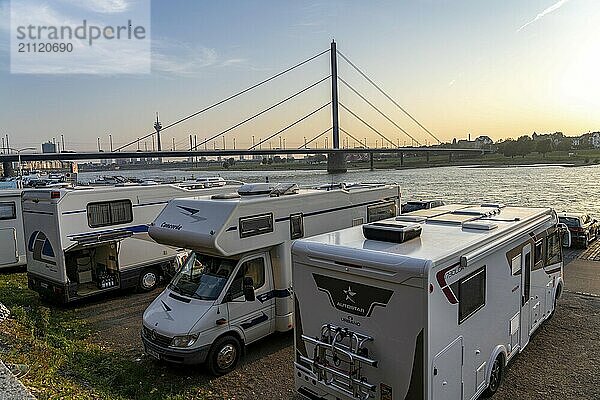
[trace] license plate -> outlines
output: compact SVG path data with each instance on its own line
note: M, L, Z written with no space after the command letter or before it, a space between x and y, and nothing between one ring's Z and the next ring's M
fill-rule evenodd
M160 354L157 352L151 349L147 348L146 351L147 354L157 359L158 360L160 360Z

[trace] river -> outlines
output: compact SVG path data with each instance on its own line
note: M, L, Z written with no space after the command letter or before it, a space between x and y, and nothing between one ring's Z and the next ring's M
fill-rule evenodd
M264 182L267 177L272 182L294 182L300 185L314 185L331 182L395 182L402 186L403 201L437 198L450 202L470 203L495 202L518 206L548 206L560 210L587 212L600 217L600 166L570 167L551 165L535 166L501 167L496 168L460 167L445 167L399 170L351 170L344 174L328 175L325 170L259 171L226 171L214 172L167 170L124 171L79 174L79 181L84 182L92 180L99 176L115 174L143 178L163 178L170 177L183 178L219 175L226 179L239 180L246 182Z

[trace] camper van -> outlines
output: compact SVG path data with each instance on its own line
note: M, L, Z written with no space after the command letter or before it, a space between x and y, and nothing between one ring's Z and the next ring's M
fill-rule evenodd
M0 269L21 266L26 264L25 245L23 230L23 219L21 211L21 189L4 189L0 191Z
M142 337L146 353L158 359L181 364L206 363L212 374L221 375L234 369L246 345L275 332L289 331L293 326L293 306L291 294L291 261L290 248L292 240L397 215L401 192L397 185L361 184L329 186L323 189L300 189L295 184L253 184L242 186L237 193L208 199L177 199L170 202L149 229L150 236L160 243L192 249L193 253L167 287L144 312Z
M475 399L485 392L489 396L498 389L508 362L524 349L540 324L552 316L563 285L563 264L557 214L549 208L506 207L500 204L448 205L296 241L292 248L295 307L295 389L307 399L374 399L379 400L402 399L451 400Z
M77 187L69 189L44 189L23 191L22 201L29 287L49 299L66 302L114 290L136 287L143 291L152 291L157 285L161 277L167 274L182 250L178 247L159 245L148 236L148 226L171 199L178 197L190 197L229 192L237 189L238 185L231 185L192 190L174 185L127 185L120 187Z

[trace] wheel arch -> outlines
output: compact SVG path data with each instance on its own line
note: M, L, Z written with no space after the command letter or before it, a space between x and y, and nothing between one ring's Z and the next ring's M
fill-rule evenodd
M241 331L238 329L233 328L223 333L222 333L215 338L212 343L214 344L216 342L220 339L226 336L233 336L239 341L242 354L245 354L246 350L245 341L245 335L243 335L243 331Z
M502 367L504 368L507 364L507 353L505 345L497 345L491 353L490 357L489 357L487 366L486 371L486 378L484 382L489 383L491 373L493 364L496 359L500 356L502 361Z
M558 277L557 280L556 287L554 293L554 298L557 299L561 298L564 288L564 283L562 277Z

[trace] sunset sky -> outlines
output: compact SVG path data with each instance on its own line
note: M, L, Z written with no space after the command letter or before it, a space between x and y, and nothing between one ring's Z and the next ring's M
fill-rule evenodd
M0 134L10 134L12 146L38 146L43 141L64 134L68 150L95 150L97 136L106 150L110 132L116 146L150 132L156 111L166 125L328 48L332 38L346 55L442 141L486 134L495 139L539 132L562 131L570 136L600 129L600 0L424 0L398 1L152 1L152 72L148 74L45 75L11 74L9 56L10 2L0 0ZM186 148L190 132L198 135L198 141L230 126L329 74L329 57L324 55L310 64L210 112L163 132L163 147L170 148L174 137L178 148ZM232 147L235 136L237 148L249 147L252 134L261 139L329 101L330 85L326 81L287 104L270 112L255 122L226 135L227 147ZM415 125L340 59L339 74L423 144L434 139ZM341 84L340 100L395 142L411 144L409 139ZM287 147L297 146L331 125L329 107L285 133ZM374 146L377 135L344 111L340 111L340 126ZM89 0L86 5L109 8L127 9L128 0ZM60 15L61 4L75 0L59 0L44 4ZM222 147L220 139L210 146Z

